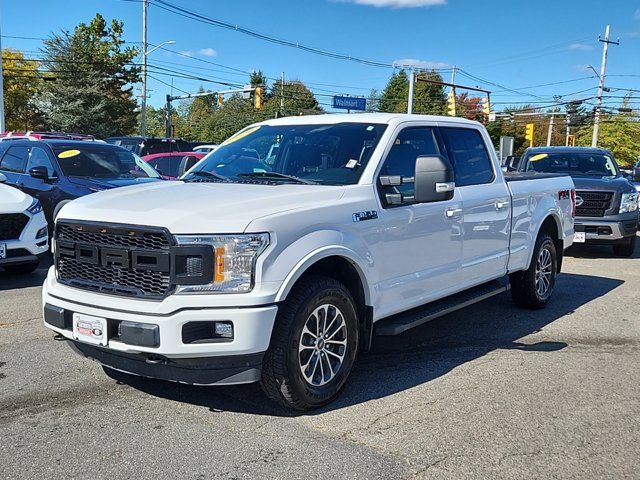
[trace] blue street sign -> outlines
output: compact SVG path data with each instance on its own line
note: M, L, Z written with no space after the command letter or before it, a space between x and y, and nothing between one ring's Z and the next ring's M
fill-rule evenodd
M333 96L332 107L339 109L357 110L366 111L366 98L357 97L339 96Z

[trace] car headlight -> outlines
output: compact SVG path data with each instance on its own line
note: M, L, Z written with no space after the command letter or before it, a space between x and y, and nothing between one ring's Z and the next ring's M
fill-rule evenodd
M634 212L634 211L638 210L638 192L634 193L626 193L622 194L619 212L620 213Z
M35 215L41 212L42 212L42 206L39 200L34 198L31 204L27 209L31 214Z
M227 235L182 235L176 236L176 240L179 245L211 245L214 255L214 263L213 282L206 285L191 285L177 286L176 293L180 294L203 293L245 293L251 291L254 285L255 267L258 256L269 246L269 236L266 232L257 234Z

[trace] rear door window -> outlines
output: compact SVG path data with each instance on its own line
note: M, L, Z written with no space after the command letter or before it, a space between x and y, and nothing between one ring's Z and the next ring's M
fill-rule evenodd
M24 146L11 146L7 151L0 162L0 170L9 171L7 172L24 173L25 171L26 165L29 152L29 148Z
M441 127L440 129L448 151L450 160L454 166L456 186L465 186L483 184L492 182L494 178L494 173L492 167L490 158L483 138L478 130L470 128L461 128Z

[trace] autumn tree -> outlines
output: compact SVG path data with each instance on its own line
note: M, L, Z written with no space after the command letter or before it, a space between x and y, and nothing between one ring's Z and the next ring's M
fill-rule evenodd
M43 113L38 107L36 95L41 88L43 80L39 70L39 62L25 58L22 52L10 49L3 49L2 54L3 87L4 93L4 105L7 130L37 130L46 128L46 120Z

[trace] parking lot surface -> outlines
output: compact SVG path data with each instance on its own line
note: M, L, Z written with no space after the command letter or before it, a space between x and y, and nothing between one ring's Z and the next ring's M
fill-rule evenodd
M613 258L608 248L574 250L567 259L551 305L544 311L520 311L506 294L448 316L397 337L377 339L373 351L361 356L343 395L330 406L308 414L293 414L268 403L257 385L230 387L194 387L134 378L110 379L95 362L80 358L41 325L40 288L46 269L29 276L10 276L0 271L0 478L15 479L63 478L98 479L154 478L159 479L262 478L640 478L640 320L637 303L640 274L640 251L631 259Z

